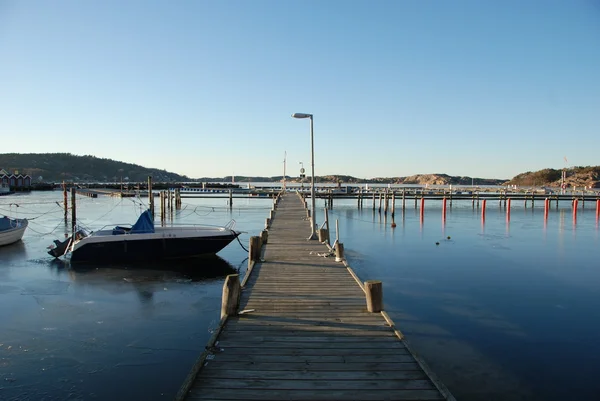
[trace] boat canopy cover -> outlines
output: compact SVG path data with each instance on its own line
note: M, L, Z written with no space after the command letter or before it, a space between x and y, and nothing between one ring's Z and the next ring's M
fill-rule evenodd
M113 235L129 234L138 233L136 234L145 233L153 233L155 232L153 220L152 216L149 210L142 213L135 224L130 228L126 227L116 226L112 231Z
M130 233L154 233L155 231L153 220L150 210L147 210L141 214L137 221L132 227Z

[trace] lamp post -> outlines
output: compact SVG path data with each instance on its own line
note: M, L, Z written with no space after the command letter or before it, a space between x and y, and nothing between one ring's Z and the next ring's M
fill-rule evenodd
M315 201L314 162L314 146L313 123L313 115L304 113L294 113L291 117L300 119L309 118L310 120L311 149L311 214L310 218L311 228L311 236L307 239L312 240L317 239L315 227Z

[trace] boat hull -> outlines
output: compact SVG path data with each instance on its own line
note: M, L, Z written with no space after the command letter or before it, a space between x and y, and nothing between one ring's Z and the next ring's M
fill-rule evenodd
M27 227L27 221L23 219L19 227L14 228L7 230L0 231L0 246L8 245L17 242L21 240Z
M137 240L132 240L123 236L121 240L104 242L90 242L82 244L70 253L70 262L121 262L144 261L198 257L207 254L215 254L221 250L237 237L240 233L232 232L224 235L183 238L161 238Z

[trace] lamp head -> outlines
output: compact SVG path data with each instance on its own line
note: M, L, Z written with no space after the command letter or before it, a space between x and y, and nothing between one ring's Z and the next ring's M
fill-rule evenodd
M312 118L313 115L312 114L302 113L295 113L291 115L293 116L291 117L300 119L307 118Z

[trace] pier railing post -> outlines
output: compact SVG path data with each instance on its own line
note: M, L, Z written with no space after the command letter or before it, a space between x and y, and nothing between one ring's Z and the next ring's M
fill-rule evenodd
M221 315L221 319L226 316L231 316L236 315L238 310L241 292L241 287L238 273L227 276L223 286L222 298Z
M261 232L261 236L260 237L262 245L267 244L268 238L268 231L266 229Z
M250 261L256 261L260 259L261 245L261 237L257 236L252 236L250 237L249 248L249 257Z
M367 308L368 312L381 312L383 309L383 299L382 282L377 280L368 280L370 281L365 281L364 285L366 298Z
M343 243L337 242L335 244L335 250L336 262L342 262L344 259L344 247Z

